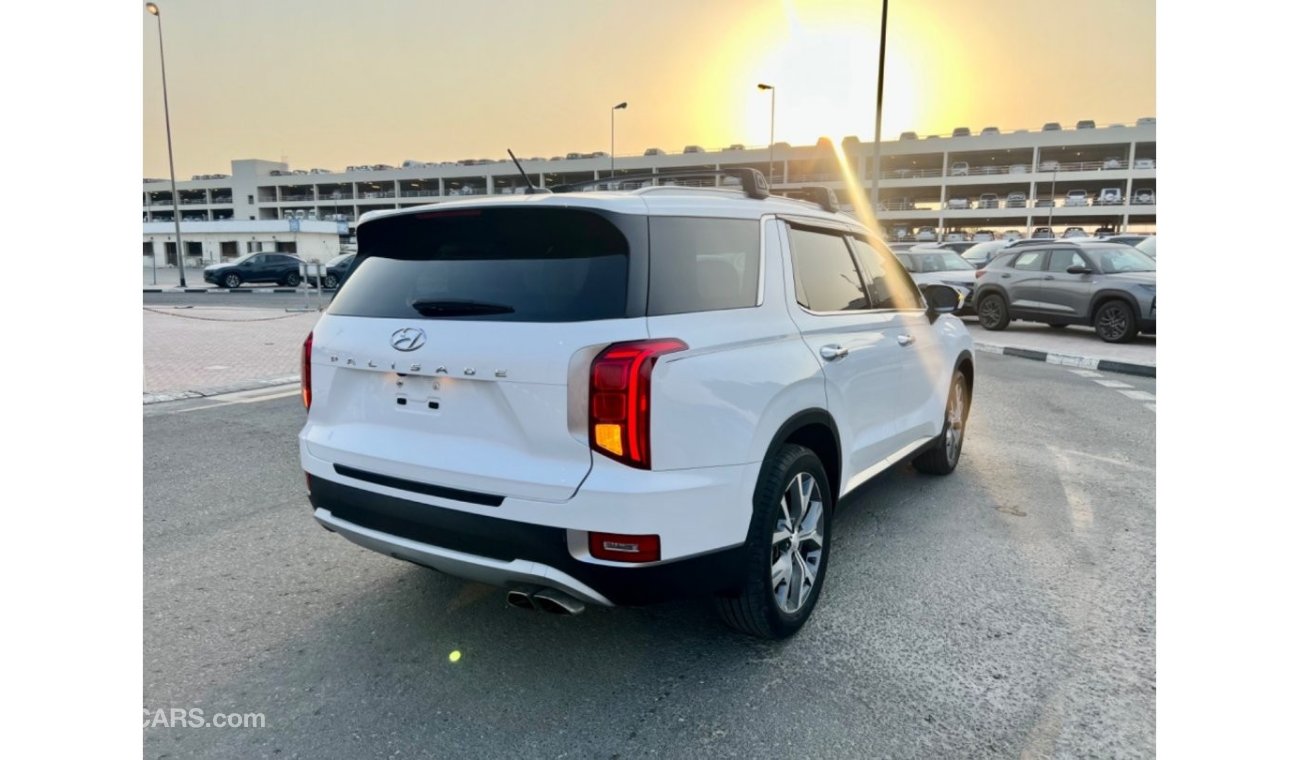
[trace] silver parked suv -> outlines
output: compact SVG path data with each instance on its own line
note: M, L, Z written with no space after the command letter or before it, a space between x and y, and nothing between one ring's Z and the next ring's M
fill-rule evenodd
M1073 324L1091 325L1105 342L1131 342L1138 333L1156 333L1156 289L1155 260L1129 246L1107 242L1058 240L1012 247L977 273L976 306L981 326L989 330L1002 330L1013 320L1044 322L1057 329Z

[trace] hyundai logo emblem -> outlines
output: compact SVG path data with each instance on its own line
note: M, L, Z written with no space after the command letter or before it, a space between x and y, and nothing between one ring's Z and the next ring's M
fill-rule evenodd
M419 328L405 328L395 331L392 335L390 341L392 347L400 351L407 352L413 351L420 348L426 343L426 337L425 332Z

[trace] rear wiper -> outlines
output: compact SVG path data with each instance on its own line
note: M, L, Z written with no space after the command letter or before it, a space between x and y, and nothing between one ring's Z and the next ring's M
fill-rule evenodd
M490 314L502 314L513 313L516 309L507 305L465 300L415 300L410 305L423 316L436 317Z

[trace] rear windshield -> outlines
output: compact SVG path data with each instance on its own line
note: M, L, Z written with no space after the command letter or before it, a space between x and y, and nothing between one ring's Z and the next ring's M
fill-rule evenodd
M358 230L358 258L346 283L328 308L330 314L359 317L460 319L541 322L566 322L621 318L627 313L629 242L617 225L603 215L587 210L547 208L482 208L446 210L381 218L361 225Z

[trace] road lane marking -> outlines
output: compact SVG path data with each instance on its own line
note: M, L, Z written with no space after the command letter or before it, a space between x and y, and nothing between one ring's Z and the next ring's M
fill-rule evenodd
M1100 379L1096 379L1095 382L1104 387L1117 389L1124 388L1132 388L1132 385L1116 380Z
M1077 469L1073 460L1065 456L1058 448L1049 446L1057 465L1058 479L1069 506L1071 523L1077 532L1091 531L1094 514L1087 490L1077 485L1076 481L1086 481L1084 474Z
M1156 396L1146 391L1134 390L1120 390L1119 392L1131 399L1142 401L1156 401Z
M293 390L278 393L261 395L255 397L235 399L186 408L161 412L165 414L174 414L213 409L236 404L248 404L291 397L299 394L300 390Z
M1145 405L1147 409L1148 409L1153 412L1156 412L1156 404L1154 403L1149 403Z
M1150 472L1154 472L1156 468L1138 464L1129 461L1107 457L1082 451L1059 449L1053 448L1054 453L1071 455L1083 457L1118 466Z
M1096 378L1105 377L1102 373L1091 370L1081 369L1072 369L1071 372L1082 377L1091 378Z

